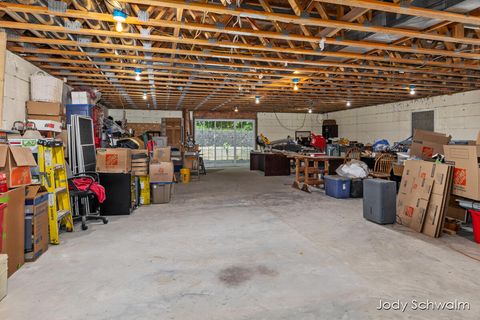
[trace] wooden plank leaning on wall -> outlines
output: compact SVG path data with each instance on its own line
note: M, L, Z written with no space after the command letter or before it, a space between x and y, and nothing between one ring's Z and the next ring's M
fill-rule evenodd
M5 67L6 59L6 52L7 36L5 30L1 29L0 30L0 127L3 128L3 117L4 101L4 97L5 73L6 65Z

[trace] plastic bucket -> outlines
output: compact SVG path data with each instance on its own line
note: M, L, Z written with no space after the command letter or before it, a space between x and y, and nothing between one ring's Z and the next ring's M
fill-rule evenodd
M182 168L180 171L180 172L182 179L182 183L189 183L190 181L190 169L186 168Z
M473 230L474 236L474 240L475 242L480 243L480 213L479 211L471 210L472 209L468 210L472 217Z

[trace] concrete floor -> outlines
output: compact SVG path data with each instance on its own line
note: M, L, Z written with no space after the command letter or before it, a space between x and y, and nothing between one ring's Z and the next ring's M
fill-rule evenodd
M440 239L433 239L411 232L402 226L379 226L362 219L362 201L357 199L339 200L327 197L321 192L307 194L290 187L293 177L262 177L260 173L238 168L212 171L199 182L178 186L171 204L142 207L132 215L112 218L108 225L92 225L88 231L62 235L62 245L52 247L37 262L26 265L9 280L9 295L0 304L0 319L51 319L280 319L480 319L480 262L467 256L480 258L480 246L460 237L445 236ZM443 302L459 300L470 303L470 311L411 311L412 300ZM409 302L406 311L376 311L380 300Z

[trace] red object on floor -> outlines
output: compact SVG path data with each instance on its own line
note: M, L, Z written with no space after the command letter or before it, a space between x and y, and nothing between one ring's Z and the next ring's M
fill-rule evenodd
M95 182L91 185L90 190L96 195L99 202L99 203L103 203L105 201L106 197L105 189L103 186L96 182ZM84 191L88 188L92 181L91 179L87 178L77 178L73 180L73 181L75 185L79 190Z
M480 243L480 212L471 209L469 210L468 210L472 217L472 219L474 238L475 242Z
M4 233L5 225L4 226L5 221L4 216L5 218L5 209L7 206L7 204L6 203L2 203L1 205L0 203L0 252L4 252L5 251L3 247L3 239L7 237L6 236Z

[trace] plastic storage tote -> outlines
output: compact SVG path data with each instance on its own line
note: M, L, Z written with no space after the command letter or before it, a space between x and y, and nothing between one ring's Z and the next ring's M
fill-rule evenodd
M345 198L349 198L350 196L351 179L349 178L338 176L330 176L328 175L324 177L325 183L325 191L326 195L336 198L340 199Z
M363 184L363 214L364 218L379 224L394 224L396 217L396 183L397 182L379 179L364 179Z
M151 183L150 185L151 199L151 203L154 204L161 204L170 202L173 191L174 182L169 183L165 182L167 183Z
M350 197L353 198L362 198L363 196L363 179L359 178L355 178L351 180L350 193Z

